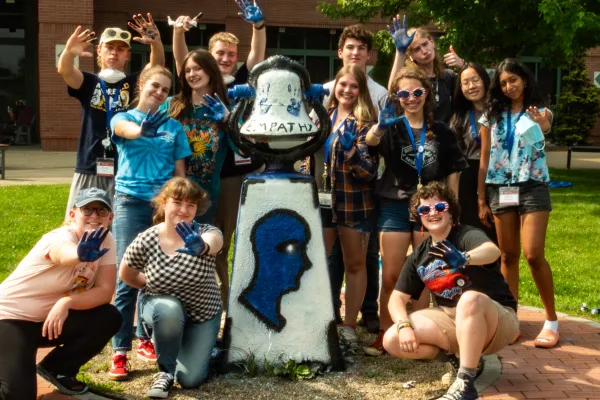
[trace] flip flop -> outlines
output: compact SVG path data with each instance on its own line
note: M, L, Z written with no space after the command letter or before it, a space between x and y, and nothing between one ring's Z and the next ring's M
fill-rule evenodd
M509 345L514 345L519 339L521 335L521 333L519 330L514 337L510 342Z
M552 348L557 345L559 338L559 333L548 329L542 329L542 330L535 340L534 343L535 347L542 348Z

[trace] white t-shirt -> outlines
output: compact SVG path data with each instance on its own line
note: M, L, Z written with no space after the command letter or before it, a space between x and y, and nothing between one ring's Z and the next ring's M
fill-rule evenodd
M62 297L86 291L93 287L99 267L116 264L116 247L113 235L109 233L100 247L110 249L105 255L95 262L82 262L73 267L64 267L56 264L49 259L50 246L64 242L79 243L78 237L72 226L63 226L44 235L8 278L0 284L0 319L15 319L36 322L43 322L56 302Z

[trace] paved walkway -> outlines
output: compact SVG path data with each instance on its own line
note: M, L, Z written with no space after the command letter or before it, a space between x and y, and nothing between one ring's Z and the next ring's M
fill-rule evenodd
M498 354L502 362L501 375L486 389L481 394L481 400L533 399L568 399L572 400L593 399L600 399L600 323L595 323L579 318L571 318L561 314L560 321L561 339L558 346L552 350L534 348L533 341L543 325L544 314L539 310L521 306L518 313L521 326L522 337L517 344L507 347ZM49 400L67 400L73 397L52 393L52 386L38 377L38 399ZM44 349L38 353L38 361L46 354L48 350ZM487 371L480 377L484 380Z

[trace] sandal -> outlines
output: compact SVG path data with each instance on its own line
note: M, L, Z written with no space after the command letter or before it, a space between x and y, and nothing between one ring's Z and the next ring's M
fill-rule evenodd
M535 347L542 348L552 348L556 346L558 342L559 338L559 333L548 329L542 329L542 330L535 340L534 343Z

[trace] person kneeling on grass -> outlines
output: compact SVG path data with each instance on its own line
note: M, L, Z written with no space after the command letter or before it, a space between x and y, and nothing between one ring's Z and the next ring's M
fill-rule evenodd
M6 280L0 284L0 400L35 400L37 395L36 372L36 354L39 347L55 347L37 366L37 373L57 387L63 393L77 395L87 391L87 385L74 378L81 367L102 350L121 325L122 321L120 313L110 302L115 290L116 259L115 240L107 229L113 217L109 195L103 189L89 188L79 191L64 226L45 234Z
M154 221L156 225L139 234L127 249L119 270L120 280L135 288L143 289L143 299L140 306L141 320L152 332L159 370L146 396L153 398L167 398L176 378L182 388L197 388L207 377L211 353L215 345L220 326L222 309L220 291L215 276L216 254L221 250L223 243L222 233L215 227L205 224L198 225L194 220L198 209L200 215L209 208L208 194L197 183L185 178L170 178L153 201L155 210Z
M432 236L421 244L408 258L389 302L389 311L396 324L386 332L383 343L385 350L396 357L412 359L435 359L448 361L458 355L460 364L455 381L440 399L459 400L471 400L479 397L474 385L478 363L482 354L492 354L507 346L519 331L519 324L516 313L516 302L500 272L499 263L500 250L481 230L469 226L452 223L458 220L460 209L454 193L441 183L433 182L418 190L411 198L410 209ZM437 299L437 306L407 314L407 304L410 299L417 300L426 286Z

